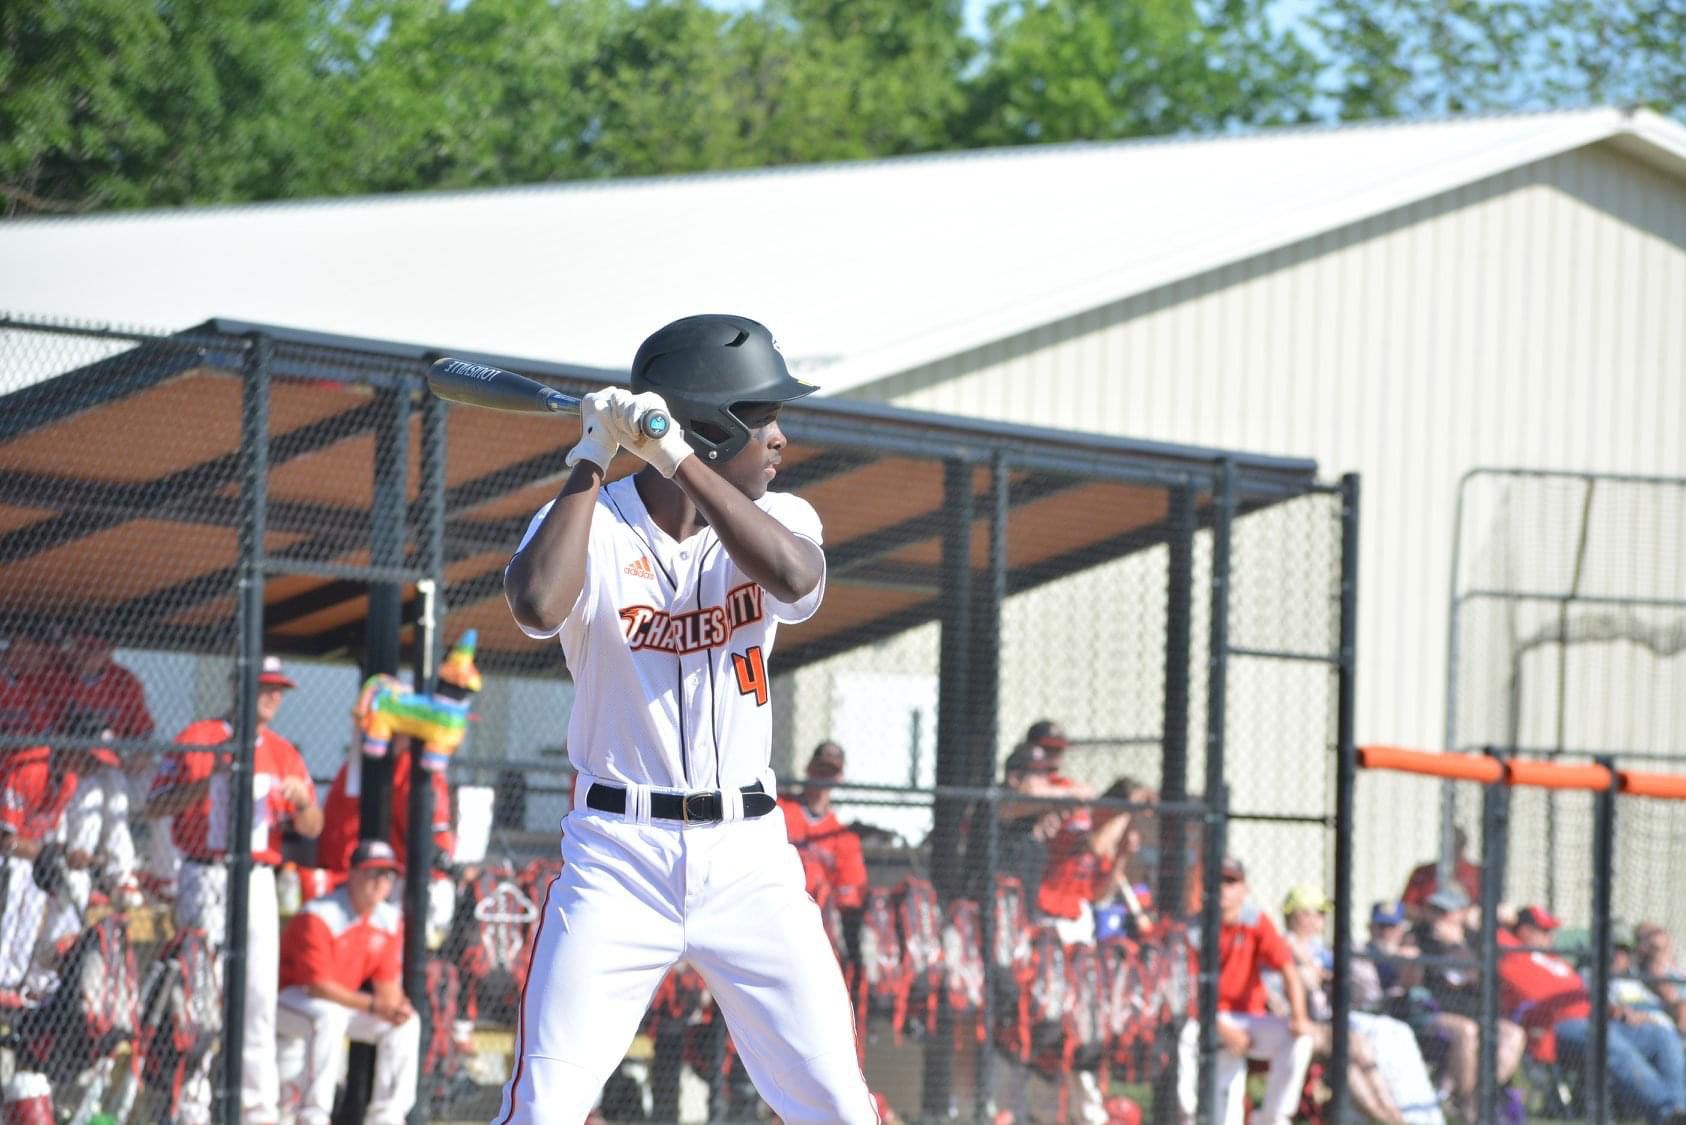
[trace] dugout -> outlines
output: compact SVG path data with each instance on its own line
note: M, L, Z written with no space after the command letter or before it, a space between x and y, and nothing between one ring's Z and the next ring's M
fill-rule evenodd
M810 499L825 522L829 571L826 605L813 621L781 632L772 671L800 713L778 727L789 756L806 713L827 713L826 669L840 659L894 666L889 647L922 631L935 694L930 760L901 786L932 808L924 861L940 891L955 893L967 872L962 826L972 806L987 806L1023 700L1040 676L1096 712L1118 705L1115 717L1086 723L1103 758L1128 749L1156 787L1165 811L1222 851L1226 742L1303 745L1307 766L1285 805L1277 793L1233 794L1230 812L1259 826L1254 846L1307 855L1320 874L1338 860L1327 831L1336 745L1350 737L1357 481L1322 482L1312 461L1008 425L826 397L789 404L781 422L792 442L774 486ZM475 627L486 678L552 676L564 670L554 645L530 642L511 624L501 593L501 569L531 514L556 492L578 426L565 420L452 408L424 393L423 370L441 353L494 363L575 393L621 379L619 372L222 320L167 335L0 318L0 606L8 636L92 627L125 649L231 660L242 670L247 717L260 652L392 672L409 661L425 681L444 641ZM1154 891L1167 901L1182 901L1188 856L1163 848ZM948 1064L929 1056L920 1101L947 1111ZM1004 625L1005 607L1049 602L1032 637ZM365 825L387 815L365 796ZM622 455L611 478L637 467Z

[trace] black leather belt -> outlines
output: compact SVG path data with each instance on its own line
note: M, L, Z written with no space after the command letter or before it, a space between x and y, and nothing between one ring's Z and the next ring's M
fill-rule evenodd
M659 792L651 792L651 814L653 818L691 823L716 823L724 818L724 800L721 791L699 791L686 794ZM586 803L591 809L625 815L627 801L627 790L594 782L586 793ZM758 818L776 809L776 799L765 792L760 781L742 788L744 818Z

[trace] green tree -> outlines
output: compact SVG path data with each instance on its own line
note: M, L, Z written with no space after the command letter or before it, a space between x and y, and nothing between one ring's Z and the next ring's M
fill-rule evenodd
M22 210L63 211L265 197L274 193L289 169L312 145L308 107L314 85L313 50L323 28L316 0L200 0L194 3L148 4L125 0L83 0L77 3L15 0L0 6L0 187L7 214Z
M1324 0L1310 19L1330 58L1323 85L1337 115L1345 119L1577 107L1605 104L1645 105L1676 116L1686 110L1686 5L1677 0Z
M1263 0L1229 0L1209 5L1180 0L1000 0L985 15L989 31L985 64L969 85L970 103L966 132L971 143L998 144L1114 138L1304 120L1310 114L1316 62L1296 37L1273 28Z

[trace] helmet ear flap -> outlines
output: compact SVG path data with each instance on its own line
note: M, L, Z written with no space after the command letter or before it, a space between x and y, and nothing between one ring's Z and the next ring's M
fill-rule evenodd
M748 429L731 411L730 406L717 406L702 417L681 422L687 441L696 453L713 465L720 465L730 460L748 444L750 434Z

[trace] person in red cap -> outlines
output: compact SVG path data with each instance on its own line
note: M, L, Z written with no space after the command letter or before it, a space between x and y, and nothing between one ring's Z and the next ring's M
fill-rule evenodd
M258 732L253 757L252 823L243 1062L242 1122L270 1125L279 1119L279 1083L275 1045L276 984L279 952L279 907L274 872L281 862L281 833L287 821L299 835L314 839L323 829L323 816L310 775L297 748L271 728L285 693L296 686L276 657L264 657L257 679ZM200 930L212 951L220 950L224 940L228 883L230 745L236 734L232 717L196 721L177 736L178 744L210 748L167 754L154 779L146 809L148 818L172 817L171 836L182 857L175 914L177 927ZM195 1118L209 1109L211 1090L207 1060L183 1091L184 1112Z
M1246 1059L1268 1060L1269 1070L1263 1098L1250 1119L1257 1125L1285 1125L1298 1105L1304 1078L1313 1050L1312 1027L1304 984L1292 968L1294 955L1268 915L1249 900L1245 867L1239 859L1228 855L1222 860L1220 951L1217 1030L1220 1049L1217 1056L1218 1118L1227 1125L1240 1125L1244 1118ZM1178 1095L1185 1121L1196 1113L1199 1064L1199 1024L1191 1019L1184 1024L1179 1041ZM1280 973L1290 1011L1287 1019L1267 1013L1268 993L1261 974L1268 969Z
M816 746L804 772L811 783L803 787L798 798L781 798L778 803L786 819L789 838L802 859L809 896L820 902L826 894L834 895L841 911L861 910L868 879L859 835L841 823L832 804L832 787L842 780L845 760L844 750L836 743L828 740Z
M360 839L362 753L354 745L334 778L324 805L324 827L317 841L316 866L329 871L336 884L344 881L350 869L351 856ZM407 736L397 736L392 749L391 806L391 828L389 840L401 865L407 863L409 796L413 777L412 758ZM455 850L450 787L445 770L423 770L423 774L433 789L433 811L430 829L438 854L449 857Z
M398 1125L406 1120L416 1096L421 1023L401 988L402 919L398 907L389 901L400 872L399 859L386 841L365 840L354 849L347 881L331 893L311 900L289 922L282 939L277 1027L282 1036L303 1039L307 1056L298 1125L328 1125L348 1039L373 1044L377 1050L374 1086L363 1120L370 1125Z
M1533 1035L1532 1052L1538 1057L1577 1066L1585 1060L1591 1045L1591 1000L1583 980L1568 961L1549 952L1560 921L1539 905L1520 908L1510 935L1500 931L1499 975L1503 1010ZM1686 1113L1686 1053L1673 1027L1652 1023L1630 1024L1615 1018L1608 1023L1607 1070L1616 1118L1640 1116L1656 1123L1677 1120Z

